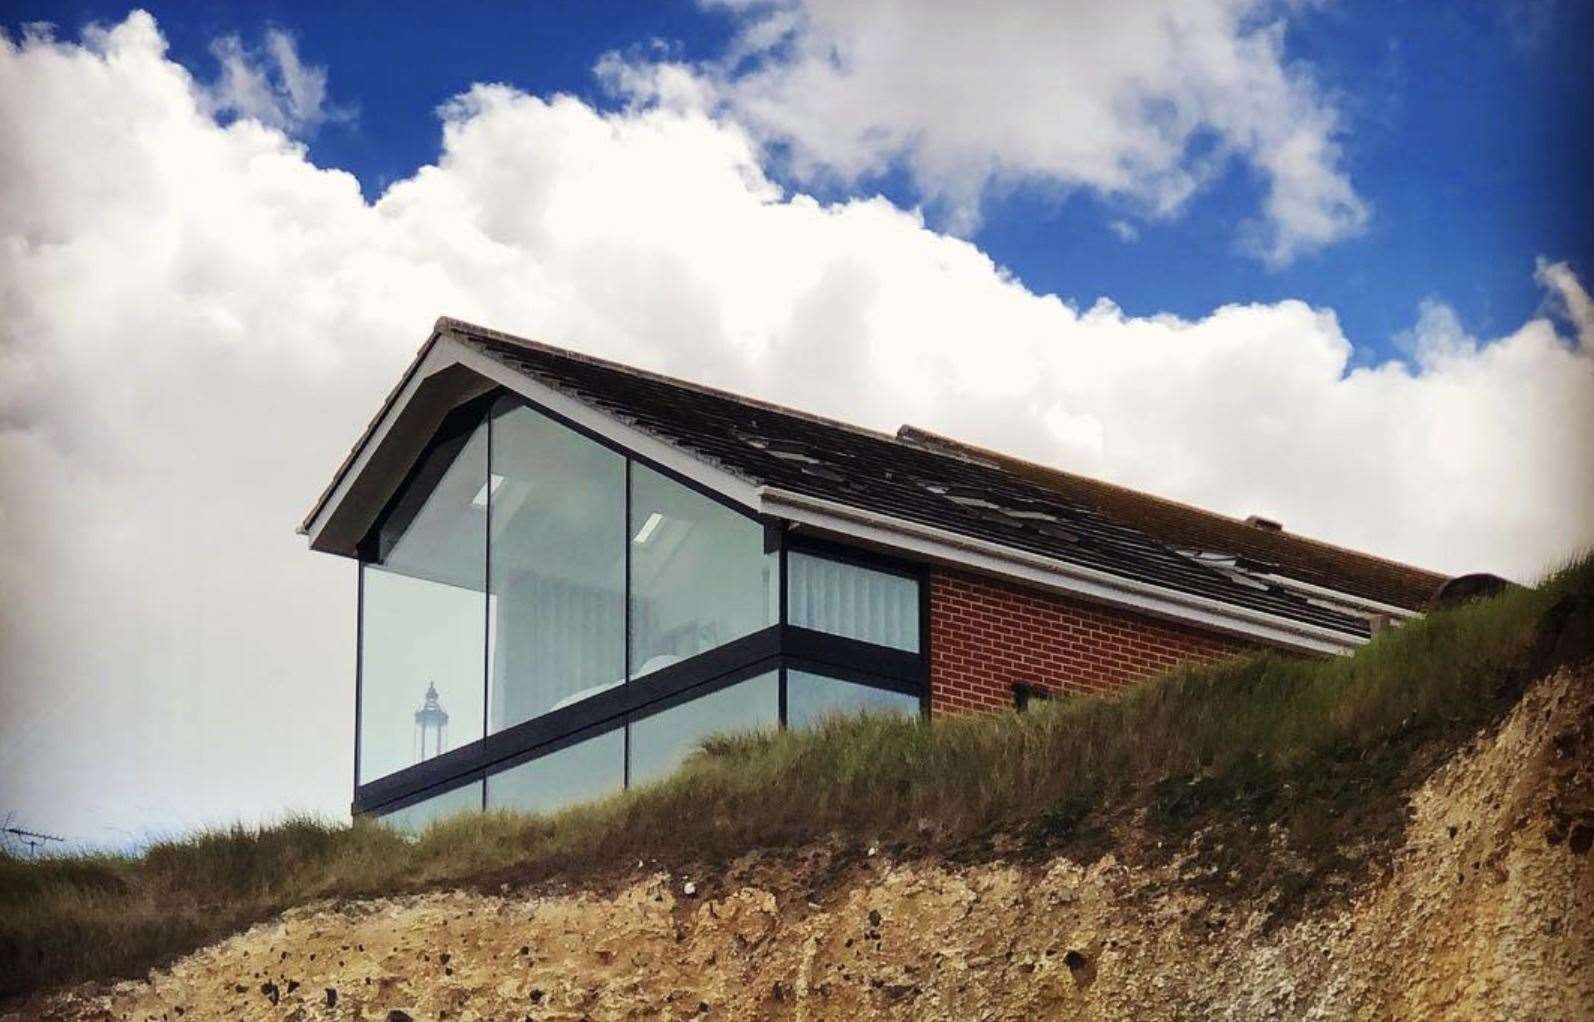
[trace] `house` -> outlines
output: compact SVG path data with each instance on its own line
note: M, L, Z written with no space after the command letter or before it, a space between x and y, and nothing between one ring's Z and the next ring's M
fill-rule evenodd
M464 806L545 811L663 776L713 730L804 725L832 712L863 709L919 715L1006 708L1058 694L1108 691L1172 665L1266 647L1312 654L1341 654L1367 641L1376 630L1419 614L1445 577L1294 535L1265 518L1241 521L987 451L911 427L886 435L443 318L302 525L310 546L360 563L354 810L412 825Z

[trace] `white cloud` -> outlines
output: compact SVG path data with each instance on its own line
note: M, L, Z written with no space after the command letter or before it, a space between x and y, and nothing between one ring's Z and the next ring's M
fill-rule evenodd
M1571 324L1583 348L1594 351L1594 300L1566 262L1551 262L1541 257L1537 260L1534 279L1549 292L1550 304L1558 309Z
M1237 241L1274 265L1361 231L1369 215L1342 166L1337 112L1307 72L1284 58L1285 21L1294 9L1265 0L1164 0L1145 4L1090 0L1060 4L1038 0L993 6L947 2L852 3L847 0L709 0L732 11L741 31L728 59L696 69L645 58L604 61L611 83L633 96L683 96L721 105L765 139L789 147L798 179L864 180L902 161L925 196L947 211L952 228L965 233L976 224L982 197L990 190L1024 183L1094 190L1149 217L1171 216L1232 158L1246 162L1266 183L1260 214Z
M1594 389L1585 292L1567 267L1545 263L1538 276L1584 327L1582 344L1538 318L1501 338L1473 339L1434 306L1418 322L1414 362L1348 370L1352 349L1332 313L1296 302L1222 307L1199 319L1127 316L1107 302L1085 310L1027 289L978 249L877 198L829 205L782 192L765 178L755 137L688 104L602 115L572 97L545 100L496 86L477 87L445 108L443 156L368 204L350 175L313 166L299 144L251 119L219 126L145 14L72 45L35 40L0 45L0 386L0 650L0 799L40 825L108 841L104 827L256 816L287 803L336 813L348 802L354 582L350 564L306 552L292 528L441 312L883 428L905 421L1235 513L1266 512L1292 529L1445 569L1528 574L1594 537Z
M1138 240L1140 236L1140 231L1134 224L1128 221L1119 219L1111 221L1108 225L1113 234L1125 243L1132 243Z
M221 69L217 80L199 89L202 105L212 113L247 118L292 134L310 133L323 122L345 120L352 116L351 110L327 104L326 69L302 64L293 38L281 29L270 29L266 31L264 54L247 49L238 35L223 36L212 43L211 51Z

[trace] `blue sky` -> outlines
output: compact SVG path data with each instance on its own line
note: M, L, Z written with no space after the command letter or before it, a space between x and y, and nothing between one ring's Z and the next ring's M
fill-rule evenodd
M1453 307L1467 331L1482 338L1505 332L1539 309L1544 295L1530 275L1536 257L1565 262L1586 275L1594 254L1594 154L1587 125L1594 123L1594 71L1580 42L1594 36L1594 6L1544 0L1442 4L1351 2L1304 6L1293 12L1285 38L1287 60L1309 71L1342 114L1344 170L1372 211L1364 231L1276 268L1237 249L1233 225L1255 215L1262 186L1254 170L1234 160L1175 216L1151 220L1090 190L1031 184L993 188L973 240L1029 286L1086 305L1105 295L1131 314L1201 315L1222 304L1295 298L1334 309L1363 362L1401 353L1395 338L1412 324L1419 302L1434 297ZM216 73L210 41L231 33L256 46L268 25L290 31L304 60L328 69L331 102L355 109L353 119L323 125L308 138L312 161L354 172L368 198L437 157L441 140L435 108L475 82L504 82L535 94L572 93L601 108L618 105L592 72L602 54L664 44L673 60L713 60L736 34L732 16L689 3L392 4L378 17L349 18L338 5L150 3L176 59L203 80ZM791 181L777 160L768 169L788 186L829 198L878 192L909 208L925 199L900 170L849 182ZM125 5L19 2L10 4L8 27L48 20L67 38L89 21L120 21ZM1134 225L1139 238L1127 243L1110 229L1115 220Z
M1263 0L1011 0L985 5L889 0L722 0L652 5L394 4L354 16L336 4L57 4L12 0L0 14L0 589L28 598L0 601L0 811L81 842L124 844L168 831L295 810L344 815L350 795L355 571L351 561L311 553L293 529L442 314L884 430L906 423L1239 517L1259 513L1298 533L1454 574L1484 569L1527 581L1594 538L1594 245L1588 61L1594 5L1541 0L1408 4Z

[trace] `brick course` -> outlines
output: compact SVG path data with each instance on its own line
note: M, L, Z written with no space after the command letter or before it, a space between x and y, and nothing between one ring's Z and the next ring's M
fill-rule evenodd
M1010 709L1014 704L1014 685L1021 683L1052 693L1079 694L1107 692L1185 662L1217 660L1253 648L1242 641L1134 614L966 575L937 572L930 579L931 712L946 713Z

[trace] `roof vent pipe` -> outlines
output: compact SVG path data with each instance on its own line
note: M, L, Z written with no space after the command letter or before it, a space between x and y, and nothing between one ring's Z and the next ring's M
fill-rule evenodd
M1283 532L1283 527L1280 522L1254 514L1249 516L1245 520L1246 524L1256 528L1271 532Z

